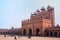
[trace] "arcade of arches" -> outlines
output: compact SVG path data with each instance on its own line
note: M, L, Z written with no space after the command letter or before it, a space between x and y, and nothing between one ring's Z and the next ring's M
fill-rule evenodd
M49 29L51 30L45 30L43 34L45 35L43 36L50 37L60 37L60 30L53 30ZM36 28L35 32L35 36L40 36L41 34L40 33L40 29L38 28ZM32 37L33 33L32 34L33 30L31 29L28 30L28 35L31 35ZM23 31L23 35L25 35L26 37L27 33L26 29L25 28Z
M51 29L51 31L47 30L47 32L46 30L44 35L48 37L48 36L51 37L60 37L60 31L55 31L57 30L52 31Z

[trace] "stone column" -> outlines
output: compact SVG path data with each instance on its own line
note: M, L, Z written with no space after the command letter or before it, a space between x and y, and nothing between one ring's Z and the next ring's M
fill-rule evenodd
M57 32L57 37L59 37L59 32Z
M48 36L50 37L50 32L48 32L49 35Z
M53 38L54 36L54 31L53 33Z
M28 36L28 30L26 30L26 36Z

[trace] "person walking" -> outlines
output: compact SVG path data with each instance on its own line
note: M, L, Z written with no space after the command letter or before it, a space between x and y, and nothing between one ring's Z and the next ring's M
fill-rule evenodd
M15 35L14 39L17 40L16 36Z

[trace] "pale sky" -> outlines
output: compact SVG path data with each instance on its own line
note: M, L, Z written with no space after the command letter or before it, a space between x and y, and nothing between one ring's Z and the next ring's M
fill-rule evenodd
M11 28L12 26L16 28L20 28L21 26L21 21L29 18L31 13L33 13L38 9L40 9L43 5L45 8L49 5L53 6L55 9L55 22L56 24L60 24L60 0L0 0L0 28Z

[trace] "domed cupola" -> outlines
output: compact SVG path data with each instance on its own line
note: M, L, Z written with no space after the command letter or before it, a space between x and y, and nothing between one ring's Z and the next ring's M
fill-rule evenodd
M51 8L49 4L47 7L47 9L50 9Z
M47 6L47 10L54 10L54 8L50 6Z
M40 12L39 8L38 10L37 8L36 12Z
M41 11L45 11L45 8L43 7L42 6Z

